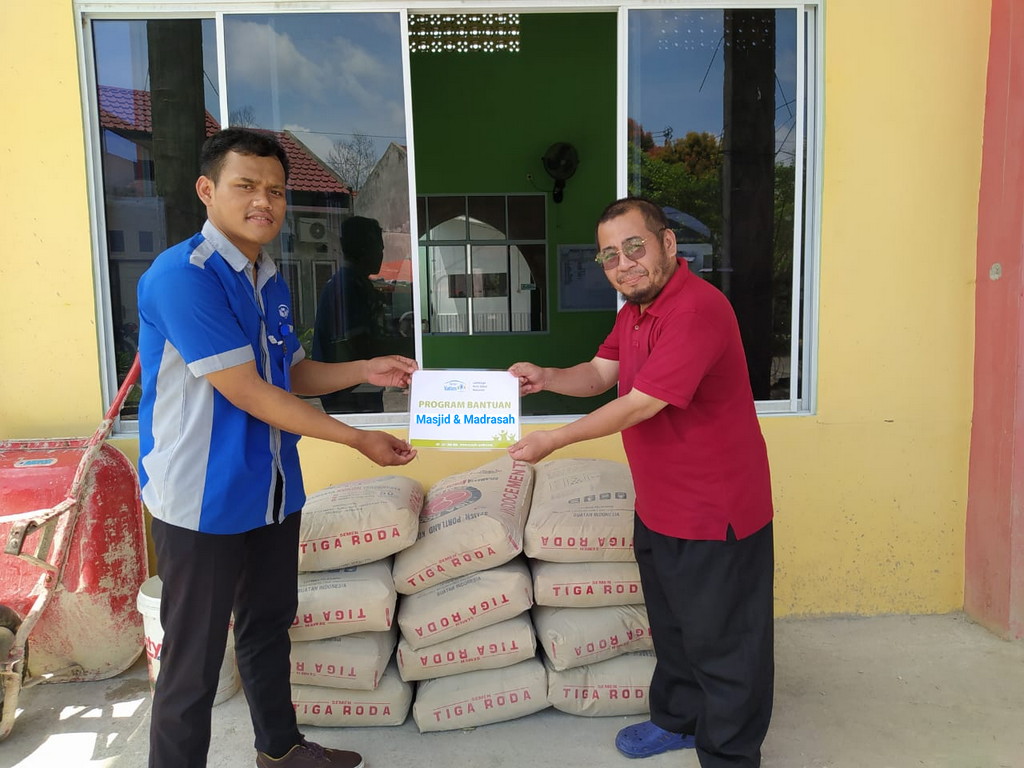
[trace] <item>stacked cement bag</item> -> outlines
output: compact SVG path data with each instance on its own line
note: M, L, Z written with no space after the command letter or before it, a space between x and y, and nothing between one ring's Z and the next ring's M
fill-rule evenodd
M420 513L415 543L398 554L394 564L396 587L400 593L409 595L460 576L507 563L522 552L524 530L532 493L534 471L530 464L515 461L506 456L470 471L450 476L437 482L430 490Z
M382 560L412 545L416 539L418 519L423 503L423 492L418 482L401 476L385 476L334 485L309 495L303 511L299 552L299 572L330 570Z
M555 708L576 715L624 715L648 712L647 694L654 663L650 630L633 549L634 490L628 467L620 462L594 459L563 459L538 464L530 516L524 532L524 550L531 563L536 606L531 613L548 672L548 701Z
M654 671L655 659L653 649L628 653L600 662L559 671L549 671L548 700L555 708L570 714L586 716L630 715L649 712L648 697L650 681Z
M291 662L292 697L299 723L321 726L401 725L407 718L413 695L412 686L400 678L393 660L398 633L395 623L397 596L392 569L394 555L415 543L423 496L419 483L409 478L390 476L335 485L307 497L300 531L298 611L291 630L292 645Z
M399 674L404 681L420 681L412 714L421 732L472 727L521 717L548 707L546 670L536 656L536 638L528 615L533 602L531 574L521 554L534 480L534 468L505 456L479 468L445 478L431 488L423 505L416 544L396 554L393 572L396 590L402 594L398 614L400 637L396 656Z

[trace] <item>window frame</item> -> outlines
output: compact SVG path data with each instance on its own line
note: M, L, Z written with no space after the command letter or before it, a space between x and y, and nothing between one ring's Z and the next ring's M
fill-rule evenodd
M818 323L823 141L823 43L826 0L775 2L767 0L680 0L653 4L648 0L591 0L585 5L578 0L481 0L472 6L456 6L422 0L367 0L341 4L327 0L296 3L294 11L277 0L208 0L164 0L156 6L143 0L73 0L76 28L81 106L83 111L85 164L87 178L101 390L104 403L109 405L118 390L111 319L111 282L109 270L95 66L91 32L92 21L167 18L213 19L215 23L219 77L225 78L224 17L257 13L301 14L305 13L398 12L401 19L409 178L410 232L418 232L408 25L409 13L452 12L584 13L588 12L617 13L616 150L616 190L621 197L627 188L628 16L633 10L766 9L791 8L797 10L798 83L802 84L801 115L797 120L798 146L803 141L809 149L798 157L796 172L802 197L794 212L794 297L791 322L792 334L791 359L799 361L799 385L792 387L788 400L756 400L758 416L805 416L816 411L819 337ZM363 427L407 427L408 413L396 413L335 415L340 421ZM422 360L422 311L418 287L414 292L415 358ZM524 423L558 423L575 420L580 414L526 417ZM137 434L137 422L117 420L117 434ZM227 93L223 88L220 99L221 123L225 124ZM412 263L415 285L422 279L418 257Z
M789 398L777 400L755 400L757 416L798 416L814 414L817 397L818 323L818 267L819 263L822 148L822 72L823 0L816 2L670 2L653 5L643 0L623 2L619 13L617 41L617 155L616 159L617 197L628 195L628 159L627 128L629 101L629 15L631 11L719 9L795 9L797 26L797 85L804 98L796 100L797 112L795 145L809 147L806 153L796 153L794 173L797 180L794 210L792 296L801 298L792 302L790 324L791 329L790 360L799 362L798 368L791 363L791 371L798 371L798 377L791 382ZM616 307L621 308L624 302L620 294Z
M475 331L472 308L474 299L487 297L476 296L474 291L467 292L467 330L463 332L424 331L420 328L420 339L424 335L447 337L498 336L534 336L550 333L552 279L549 258L545 259L544 319L545 327L541 329L515 330L512 306L511 250L520 246L541 246L549 257L550 244L546 236L542 239L520 237L512 239L506 231L503 238L485 239L472 239L467 232L464 238L447 238L431 239L428 231L414 243L420 253L429 253L430 248L463 248L465 253L467 287L484 274L502 274L506 276L506 289L508 329L500 331ZM509 199L514 198L544 198L541 193L461 193L425 194L415 196L425 202L430 198L463 198L465 215L468 222L470 198L490 198L502 200L507 230L509 217ZM505 249L506 270L502 273L473 273L473 250L482 247L496 247ZM416 291L423 311L429 315L432 285L429 281ZM545 209L544 220L545 236L548 228L548 217ZM458 275L448 274L449 281ZM425 294L427 298L425 307L422 298ZM428 267L426 278L431 278Z

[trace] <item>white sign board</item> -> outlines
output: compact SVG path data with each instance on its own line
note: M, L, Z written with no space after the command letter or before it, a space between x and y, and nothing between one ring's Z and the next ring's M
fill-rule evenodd
M416 447L434 447L448 449L483 450L507 448L519 440L521 415L518 379L504 370L416 370L411 377L409 442Z

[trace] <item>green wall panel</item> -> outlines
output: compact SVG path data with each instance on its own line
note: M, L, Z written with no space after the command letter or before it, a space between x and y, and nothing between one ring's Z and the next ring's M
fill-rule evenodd
M502 194L548 192L554 187L539 158L552 143L566 141L577 147L580 167L566 185L563 202L555 204L548 195L549 331L527 335L425 336L422 343L425 368L503 368L519 360L564 367L591 358L613 324L614 312L558 312L557 245L593 243L594 220L615 194L616 16L610 13L560 14L522 14L519 53L412 53L411 74L417 194ZM541 392L524 400L524 413L584 413L613 395L581 400Z

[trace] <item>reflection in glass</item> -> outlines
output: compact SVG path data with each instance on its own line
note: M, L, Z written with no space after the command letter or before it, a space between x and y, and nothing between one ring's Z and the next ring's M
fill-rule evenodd
M294 264L291 288L301 339L312 359L341 362L387 354L415 355L415 340L411 332L413 284L400 18L397 13L359 13L231 15L224 20L228 107L231 123L272 130L288 152L291 168L288 216L278 241L266 247L274 258ZM367 384L320 399L325 410L336 413L407 411L406 395Z
M384 254L383 230L375 218L352 216L343 220L340 238L342 253L340 266L331 274L333 264L329 262L314 262L314 271L328 276L319 293L311 350L313 359L332 362L366 359L377 356L397 329L391 329L383 293L370 277L380 273ZM383 392L381 388L363 385L320 397L325 410L333 412L383 412Z
M110 318L118 382L122 381L136 353L138 326L136 291L138 279L160 251L193 235L201 227L206 214L194 192L200 146L207 135L216 130L217 78L213 20L172 19L156 21L95 20L91 25L94 59L103 196L111 306ZM133 393L121 416L132 416L137 395Z
M663 207L677 235L679 253L693 272L717 285L731 300L740 323L755 399L789 399L792 337L794 206L798 204L795 174L797 117L797 12L793 10L706 10L634 10L629 13L628 192L649 197Z

